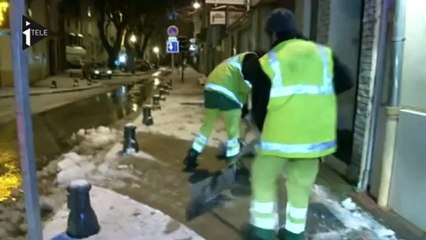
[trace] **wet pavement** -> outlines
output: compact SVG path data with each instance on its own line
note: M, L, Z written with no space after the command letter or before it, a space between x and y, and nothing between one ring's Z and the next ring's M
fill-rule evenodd
M96 127L101 125L106 126L113 124L119 120L127 118L141 110L141 106L145 100L149 99L152 94L154 78L150 78L145 81L136 84L122 85L117 87L104 89L103 93L57 107L40 113L34 114L32 119L37 168L40 169L45 166L48 160L66 151L71 147L70 136L80 129L87 129ZM10 196L10 190L19 186L21 182L19 170L19 151L17 135L17 129L15 120L10 120L6 122L0 122L0 201Z
M206 177L225 166L223 162L216 159L217 149L209 147L200 157L200 169L193 175L182 172L182 160L185 156L187 150L191 145L190 141L180 140L173 137L156 134L144 133L138 133L138 141L142 151L153 157L158 161L132 158L120 159L119 165L131 166L133 178L125 179L122 187L114 187L115 191L128 196L137 201L145 203L154 208L160 209L166 214L188 226L206 239L217 239L238 240L242 239L249 217L250 193L238 192L226 193L214 203L214 209L207 211L202 215L188 222L185 217L186 206L189 201L189 192L190 184ZM346 225L322 202L313 198L308 214L307 232L312 236L308 239L338 240L345 239L376 240L380 239L370 231L358 230L346 230ZM332 186L333 190L340 191L340 194L349 193L350 189L343 181L333 174L327 166L323 166L317 183ZM281 185L280 203L285 205L285 186Z

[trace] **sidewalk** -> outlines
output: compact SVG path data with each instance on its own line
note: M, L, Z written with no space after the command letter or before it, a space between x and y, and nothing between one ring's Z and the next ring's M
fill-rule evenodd
M192 141L200 126L202 115L202 94L203 90L198 81L200 75L189 68L185 72L185 83L181 84L177 73L174 76L173 90L166 100L161 102L162 111L153 111L154 126L147 127L142 125L142 115L133 122L138 126L137 138L141 151L134 156L124 157L119 154L121 148L122 131L99 127L98 129L80 130L73 138L81 140L79 147L74 149L72 153L65 154L57 166L62 170L57 174L56 182L65 187L70 180L87 178L95 187L92 193L92 204L100 220L103 232L90 239L186 239L182 237L163 236L164 229L171 225L179 226L177 233L194 234L192 239L211 239L242 240L243 227L247 225L250 197L248 193L236 194L227 193L217 201L218 207L189 222L185 221L185 209L189 199L190 181L194 181L195 176L182 172L182 160L190 147ZM324 240L385 240L402 239L380 221L354 203L350 197L354 193L349 185L328 167L323 165L313 192L309 213L307 229L309 239ZM225 131L220 121L213 134L213 140L200 158L200 169L197 178L202 175L207 176L213 171L221 169L225 163L216 160L217 145L220 139L225 139ZM46 225L45 234L57 234L64 230L66 210L62 209L53 220ZM145 216L143 223L133 215L135 209L147 209L142 211L155 211L154 215L135 214ZM156 223L157 212L164 224ZM127 196L134 200L125 200L116 193ZM186 227L176 222L184 224L200 235L195 234ZM115 193L108 191L102 188L112 189ZM162 213L149 209L159 209ZM120 218L124 221L114 221ZM107 202L108 198L115 199ZM114 146L108 145L115 142ZM410 240L416 238L404 238Z
M155 71L141 72L136 72L135 74L121 73L116 75L114 74L112 79L94 79L90 86L88 81L77 76L75 77L71 77L66 74L51 76L43 80L33 83L30 89L30 95L34 96L38 95L53 94L57 93L74 92L82 91L101 87L104 85L110 85L125 84L134 83L144 79L142 78L151 74L154 74L160 70ZM7 88L0 88L0 98L9 98L14 97L14 90L11 86ZM57 88L51 88L52 82L56 80ZM78 86L74 87L74 80L78 81Z
M204 240L203 238L190 229L161 212L146 205L137 202L127 197L114 192L108 189L92 186L91 192L91 202L98 219L101 229L98 234L86 239L111 240L115 240L119 239L126 240L156 239L167 240L183 239ZM51 221L44 227L44 239L62 239L60 240L72 239L63 234L66 230L69 211L65 205L61 210L57 212Z
M77 78L72 78L65 75L59 75L55 76L51 76L43 80L34 83L34 85L30 87L30 95L39 95L68 92L81 91L101 87L102 83L99 81L88 86L88 81ZM4 88L0 89L0 98L7 98L14 97L14 87ZM53 89L51 86L53 80L55 80L57 84L57 88ZM74 88L74 80L77 79L79 86Z
M172 93L162 105L162 110L153 112L154 125L149 127L143 126L141 117L134 122L139 123L138 132L138 139L142 150L161 162L166 163L169 170L159 170L161 176L169 178L164 185L176 184L175 189L179 189L185 186L185 176L180 173L181 163L184 157L200 127L202 116L203 89L200 85L199 79L203 76L190 69L185 72L185 83L181 84L179 80L175 79ZM381 222L359 207L349 198L354 193L348 184L327 166L323 165L313 191L307 229L311 239L337 240L344 239L363 239L367 240L398 239L393 231L384 226ZM246 196L237 196L234 200L221 202L220 206L211 213L206 214L187 224L207 239L241 239L242 227L247 223L250 198ZM179 220L184 221L184 212L170 209L167 205L172 200L174 208L186 206L187 196L185 191L169 193L177 196L172 198L166 193L153 192L149 198L133 193L129 193L131 197L142 200L151 205L163 209L168 209L167 213ZM214 171L223 167L223 163L217 161L215 155L217 150L209 148L200 156L200 168L205 171L204 175L208 174L207 170ZM226 139L226 134L221 121L213 132L212 140L208 144L215 148L222 139ZM142 182L144 190L154 188L149 182L155 182L157 187L165 181L153 176L148 180L146 174ZM141 163L129 162L137 169L147 169L151 165ZM227 234L212 233L209 228L219 229ZM175 176L171 176L170 168L173 170Z

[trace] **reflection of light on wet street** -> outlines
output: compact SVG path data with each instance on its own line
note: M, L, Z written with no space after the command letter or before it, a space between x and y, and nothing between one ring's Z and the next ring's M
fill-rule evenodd
M138 106L135 102L133 105L132 103L132 110L133 112L137 112L138 108Z
M161 73L161 71L158 71L154 73L153 72L152 76L156 77L160 75Z
M18 157L11 152L5 149L0 149L0 202L10 198L12 190L20 187L21 183L21 178L19 170L16 165L17 158Z
M155 78L154 81L154 85L157 86L160 84L160 80L157 78Z

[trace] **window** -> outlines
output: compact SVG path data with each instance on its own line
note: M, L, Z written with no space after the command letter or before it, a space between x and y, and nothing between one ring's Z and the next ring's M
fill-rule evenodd
M9 17L9 3L7 2L1 2L0 0L0 28L10 28Z

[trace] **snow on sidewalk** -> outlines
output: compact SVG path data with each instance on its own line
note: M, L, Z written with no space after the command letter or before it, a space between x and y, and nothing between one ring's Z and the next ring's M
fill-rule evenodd
M348 198L343 201L339 202L336 196L327 189L327 187L319 185L314 185L312 198L313 202L321 203L346 227L340 234L344 236L349 234L353 231L360 231L372 235L369 239L386 240L395 240L399 239L395 236L395 232L376 221L372 215L362 209L353 202L351 198ZM321 235L328 236L324 233L318 235L318 239L322 239ZM335 238L327 238L330 239L337 239ZM328 233L332 235L332 232Z
M141 203L107 189L93 186L90 193L92 206L97 215L101 230L98 234L86 239L113 240L121 239L130 240L142 240L140 239L153 240L160 239L164 240L187 239L198 240L205 239L190 229L161 212ZM51 239L63 235L67 225L67 219L69 211L65 205L46 225L44 231L44 239Z
M161 110L152 111L152 116L154 121L154 125L146 126L142 124L142 114L133 122L137 125L137 132L146 132L154 134L161 134L184 140L193 141L196 135L199 131L202 123L204 107L203 88L199 83L198 79L203 76L192 69L187 69L185 73L185 83L180 83L180 80L175 79L171 93L166 97L166 101L161 101ZM222 118L216 122L215 128L212 132L208 146L217 147L227 136ZM249 138L254 138L255 134L250 132ZM245 127L242 126L241 133L243 133Z
M122 138L122 131L101 126L93 129L81 129L70 138L78 144L71 151L62 155L55 163L58 170L55 184L64 189L72 180L85 179L94 185L90 193L92 206L97 215L101 228L100 233L87 239L111 240L122 239L130 240L135 239L166 239L204 239L189 228L160 211L115 192L98 186L107 186L113 188L125 178L132 178L131 173L117 165L117 158L124 157L118 154L123 147L119 140ZM44 230L44 239L51 239L57 237L61 239L69 239L62 233L66 230L68 213L67 204L65 204L56 213L53 218L47 221ZM156 161L152 156L140 152L131 157L143 158L147 160Z

